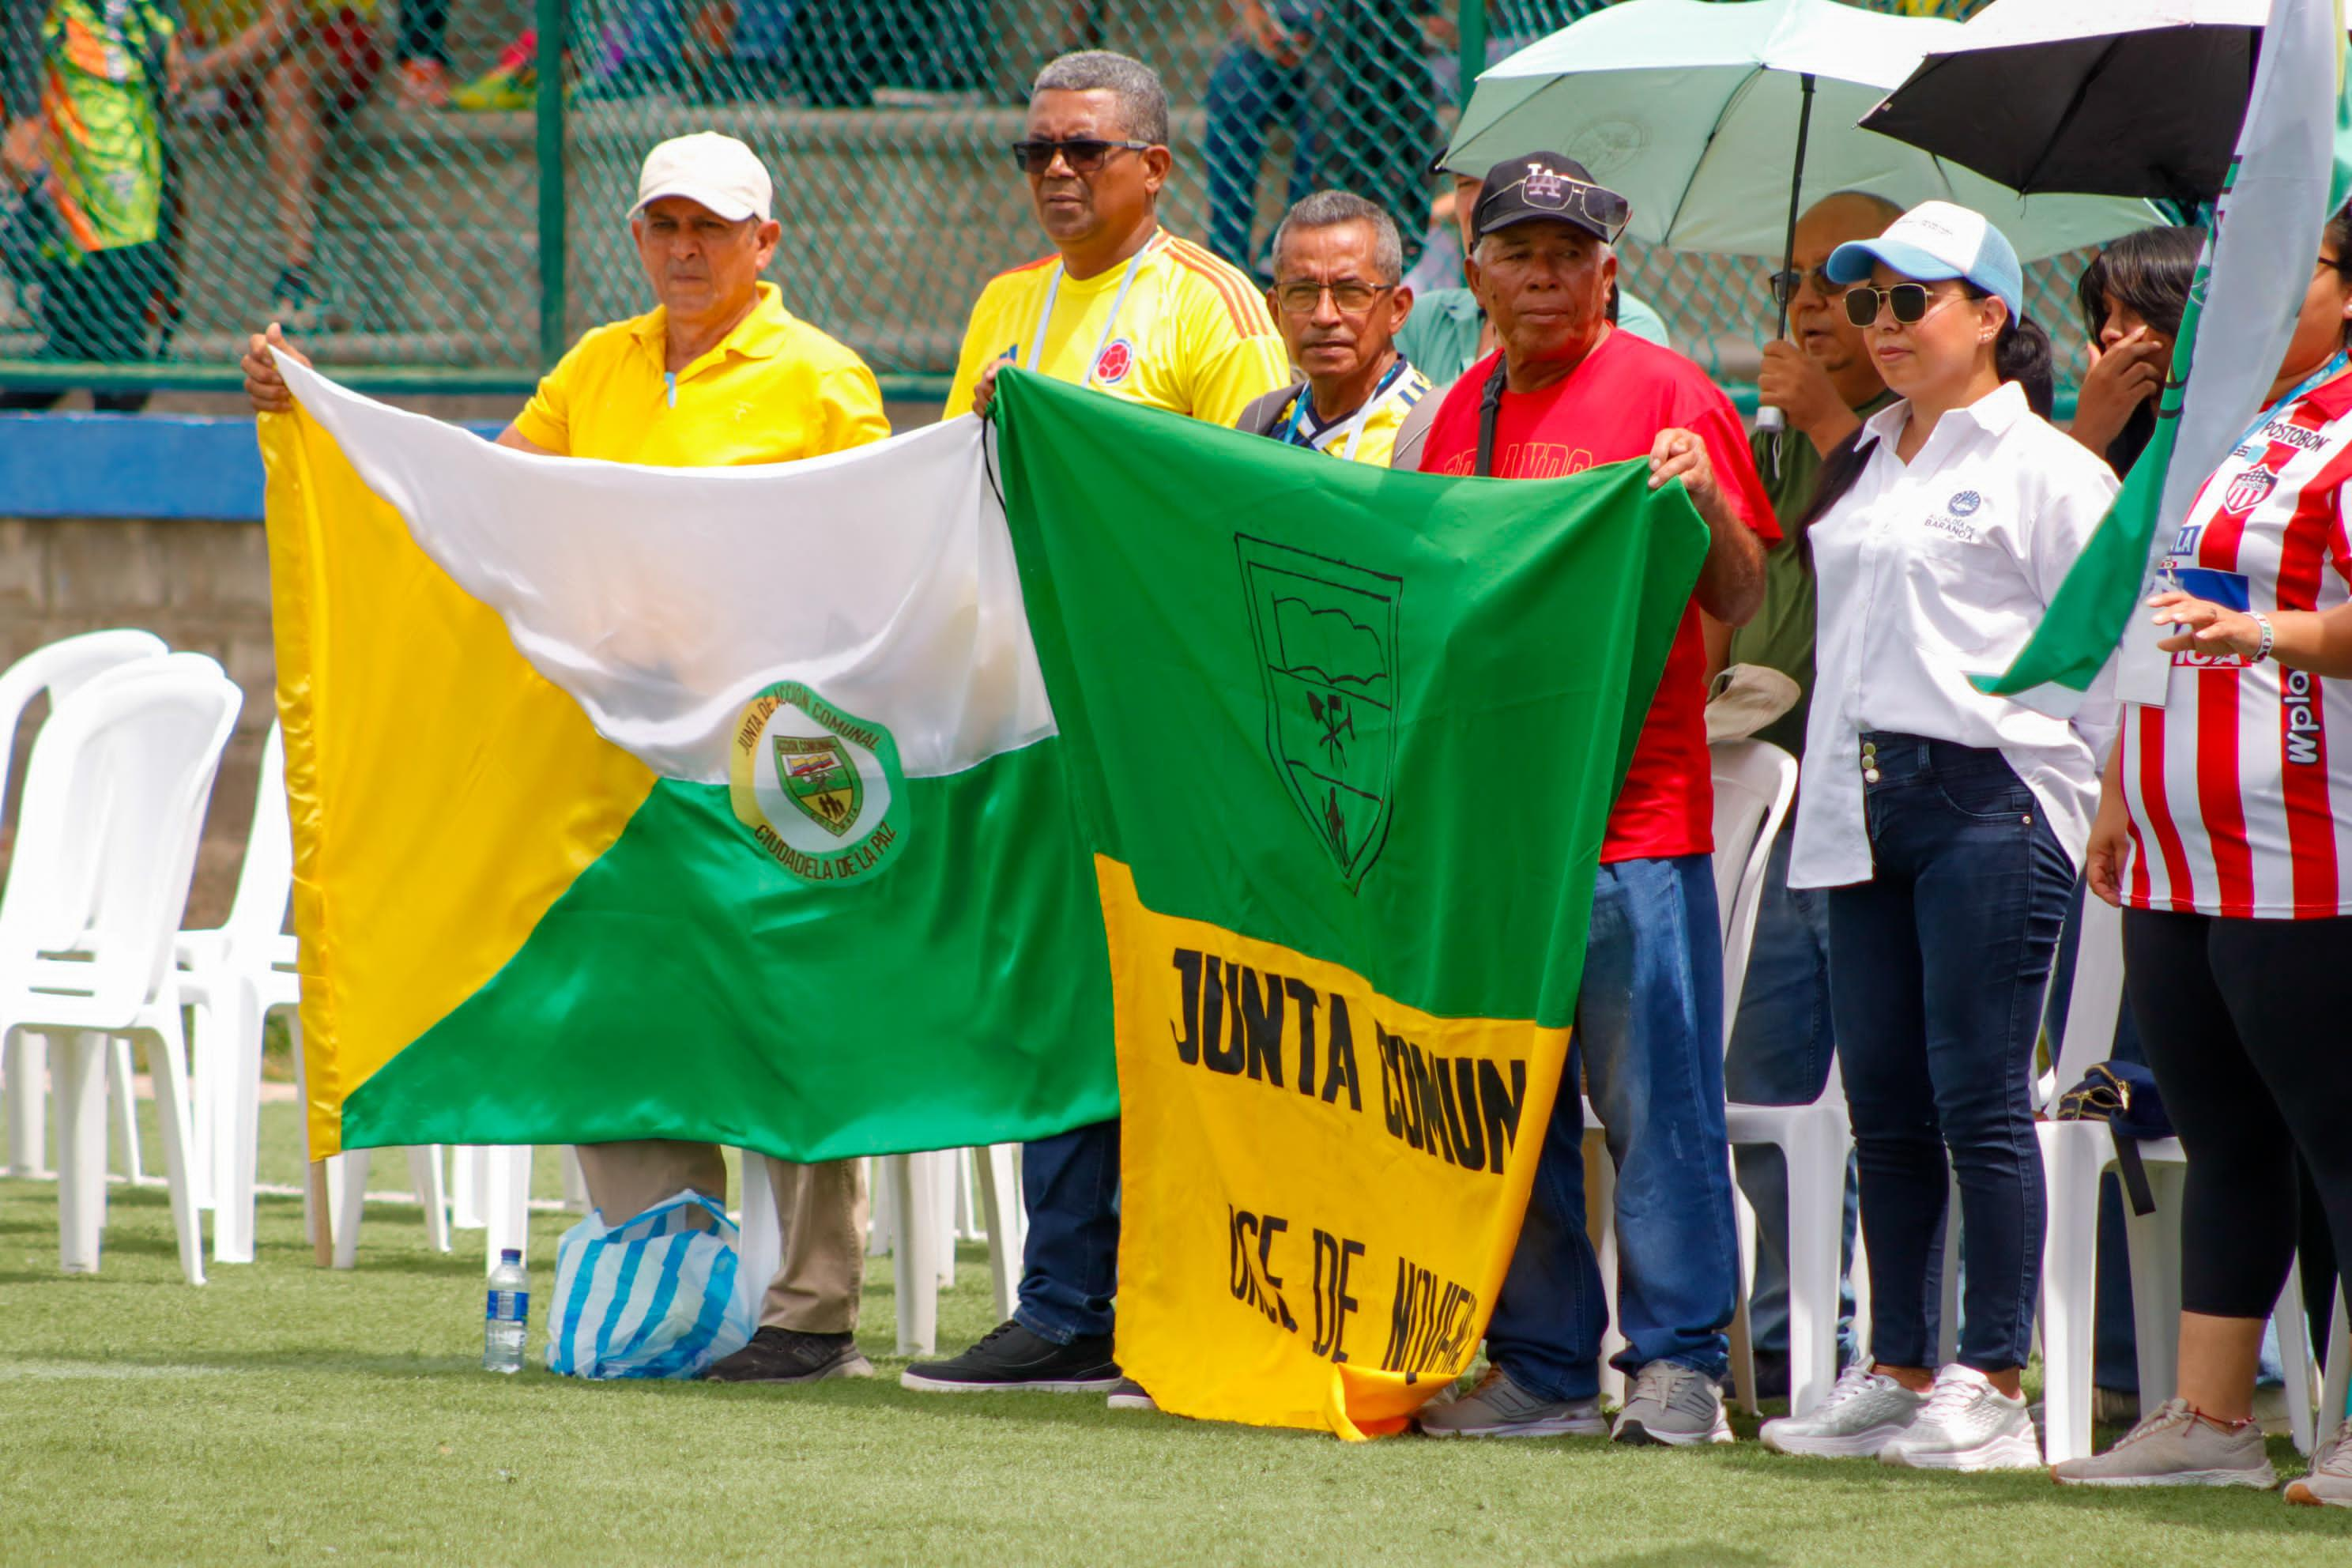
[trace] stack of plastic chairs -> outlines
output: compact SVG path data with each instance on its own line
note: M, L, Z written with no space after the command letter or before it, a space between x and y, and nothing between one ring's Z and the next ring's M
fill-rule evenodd
M91 678L57 703L33 744L9 884L0 899L0 1035L45 1040L60 1101L57 1119L61 1268L71 1273L98 1268L106 1203L105 1127L109 1068L115 1041L147 1047L182 1271L191 1283L204 1282L200 1222L194 1183L190 1087L173 947L217 767L241 703L241 693L211 658L185 654L134 659ZM22 1053L14 1058L22 1097L31 1077Z
M135 629L107 629L68 637L33 651L0 674L0 816L4 816L14 736L29 704L46 693L51 710L95 676L127 663L162 657L170 651L161 637ZM7 1173L20 1176L46 1175L46 1072L39 1041L21 1036L0 1048L0 1098L6 1107L0 1116L8 1136ZM120 1043L110 1062L127 1176L137 1182L142 1176L128 1043Z

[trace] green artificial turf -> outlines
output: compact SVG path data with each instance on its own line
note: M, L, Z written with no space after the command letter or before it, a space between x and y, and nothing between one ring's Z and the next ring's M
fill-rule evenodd
M1940 1477L1770 1456L1751 1441L1702 1453L1620 1449L1596 1441L1340 1443L1327 1437L1108 1412L1100 1399L1050 1395L922 1396L898 1389L888 1261L870 1268L861 1339L883 1375L801 1389L573 1383L534 1370L506 1379L479 1372L482 1234L463 1231L451 1256L425 1250L418 1210L389 1204L371 1207L355 1272L313 1268L294 1198L263 1200L257 1265L215 1268L201 1290L180 1282L163 1193L116 1186L101 1273L70 1279L57 1273L55 1189L47 1183L0 1180L0 1563L1577 1563L1627 1568L1788 1564L2341 1564L2352 1563L2352 1510L2290 1509L2273 1493L2059 1491L2040 1476ZM970 1249L940 1312L942 1348L958 1349L993 1320L981 1253ZM530 1260L543 1300L565 1215L534 1215ZM294 1165L292 1108L270 1106L265 1177ZM404 1185L404 1163L383 1160L371 1186ZM2299 1468L2287 1444L2273 1443L2283 1474ZM551 1191L554 1161L539 1161L539 1185Z

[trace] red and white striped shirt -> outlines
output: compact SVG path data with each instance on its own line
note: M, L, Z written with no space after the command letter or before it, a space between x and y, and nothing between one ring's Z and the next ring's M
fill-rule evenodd
M2164 708L2125 705L2120 773L2129 816L2131 849L2122 880L2127 906L2239 918L2326 918L2352 913L2352 681L2328 681L2273 663L2175 653ZM2273 413L2208 479L2174 541L2168 560L2183 588L2197 596L2254 612L2328 610L2352 598L2352 546L2347 546L2344 490L2352 475L2352 375L2340 376Z

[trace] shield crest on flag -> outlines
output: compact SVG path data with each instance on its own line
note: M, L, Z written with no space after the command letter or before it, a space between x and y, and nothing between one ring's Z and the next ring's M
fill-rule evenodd
M1254 537L1236 535L1241 574L1265 688L1267 753L1293 802L1352 890L1377 859L1384 845L1391 815L1399 678L1397 665L1402 578Z
M787 799L815 824L836 837L845 836L858 816L864 798L863 782L855 764L835 738L772 733L777 773Z

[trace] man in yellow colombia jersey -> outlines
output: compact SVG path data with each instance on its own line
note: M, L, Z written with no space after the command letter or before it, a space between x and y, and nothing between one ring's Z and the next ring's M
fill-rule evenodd
M646 159L630 222L643 268L660 306L646 314L590 330L565 355L497 441L524 452L674 468L774 463L811 458L880 440L890 434L875 376L853 351L783 309L778 287L761 279L781 238L769 174L750 148L733 138L705 132L659 143ZM781 1256L751 1344L715 1363L707 1375L718 1381L801 1383L873 1373L855 1342L866 1232L866 1195L856 1159L801 1164L764 1158L782 1236ZM724 1201L729 1184L721 1151L716 1144L643 1138L578 1146L591 1203L615 1226L687 1188ZM285 412L294 405L275 358L301 360L273 322L267 337L252 337L241 367L257 413Z
M972 310L944 415L987 412L998 370L1012 363L1120 397L1228 426L1253 400L1288 381L1286 355L1255 285L1238 268L1158 226L1156 205L1171 166L1165 89L1150 68L1119 54L1088 50L1055 58L1037 75L1015 156L1026 175L1034 209L1055 253L992 279ZM1028 1224L1019 1303L1014 1315L960 1357L908 1368L902 1385L932 1393L1009 1389L1109 1393L1115 1407L1149 1402L1124 1387L1110 1347L1118 1246L1118 1122L1114 1119L1025 1146L1023 1181Z
M1150 67L1117 54L1091 51L1061 57L1040 71L1015 156L1025 171L1038 218L1055 252L992 279L972 310L943 415L986 410L998 365L1009 363L1215 424L1229 425L1252 398L1288 379L1285 353L1255 285L1240 269L1158 226L1156 203L1171 172L1165 90Z
M1402 281L1402 237L1387 211L1353 193L1322 190L1295 204L1277 228L1271 247L1276 283L1267 292L1297 375L1293 384L1256 398L1237 421L1238 428L1349 460L1389 468L1404 419L1430 391L1430 381L1394 347L1394 335L1411 315L1413 293Z

